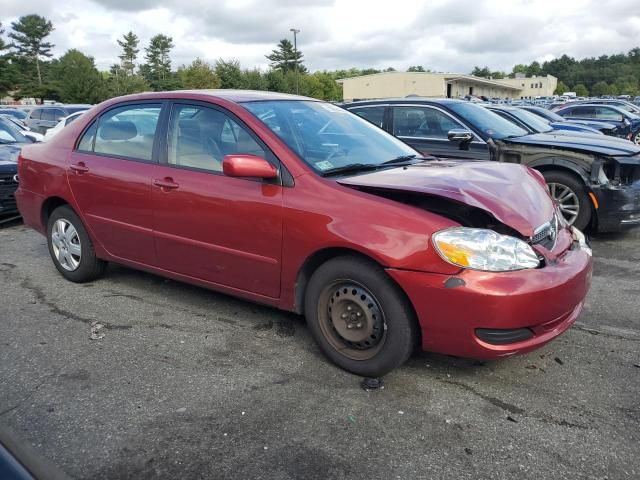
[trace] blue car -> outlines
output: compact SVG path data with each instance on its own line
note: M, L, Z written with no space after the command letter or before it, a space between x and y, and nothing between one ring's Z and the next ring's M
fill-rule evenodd
M569 104L565 107L558 109L555 113L567 119L574 120L601 121L614 124L618 127L617 136L633 141L636 144L640 144L640 116L637 115L617 106L600 104Z
M17 178L17 159L22 147L26 144L34 143L33 141L24 135L8 121L0 118L0 222L19 216L14 195L18 185Z
M617 132L618 128L614 124L601 121L577 120L569 120L548 109L537 106L521 106L520 108L536 115L550 122L554 129L561 129L579 132L592 132L595 130L606 135L615 136L620 136Z

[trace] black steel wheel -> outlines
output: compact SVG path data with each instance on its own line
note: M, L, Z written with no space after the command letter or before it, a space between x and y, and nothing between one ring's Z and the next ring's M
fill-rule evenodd
M335 258L320 266L311 278L305 294L305 315L312 334L324 353L336 364L346 370L359 375L374 377L383 375L405 362L412 352L418 337L417 324L413 310L401 289L391 280L383 269L374 263L362 258L346 256Z

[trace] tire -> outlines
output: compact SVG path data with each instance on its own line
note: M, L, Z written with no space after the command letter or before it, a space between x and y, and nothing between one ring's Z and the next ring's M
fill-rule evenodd
M306 319L313 337L327 357L344 370L366 377L379 377L401 365L409 358L415 347L418 336L417 324L413 310L401 289L390 279L382 268L371 261L353 256L341 256L330 260L319 267L312 276L305 293L304 308Z
M632 142L637 145L640 145L640 130L638 130L632 134Z
M557 200L563 197L569 189L575 197L565 200L564 207L562 202L559 202L561 211L566 220L581 231L585 229L591 222L593 212L590 200L584 184L581 180L570 174L565 172L554 170L542 172L552 197ZM573 216L569 209L574 205L578 205L577 216Z
M68 280L78 283L90 282L102 275L108 263L97 258L93 244L82 222L76 213L69 206L65 205L55 209L49 217L47 228L47 241L50 255L57 270Z

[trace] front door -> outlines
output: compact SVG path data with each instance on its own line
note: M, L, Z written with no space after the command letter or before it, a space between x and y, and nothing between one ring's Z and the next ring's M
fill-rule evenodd
M448 132L453 129L463 129L471 131L470 129L442 110L433 107L415 105L417 106L393 106L392 111L391 133L425 155L432 155L437 157L471 159L490 160L489 150L485 142L476 137L469 144L469 149L460 148L462 144L448 140Z
M279 297L282 238L282 187L278 183L228 177L221 172L224 154L245 153L262 156L278 166L277 158L239 120L224 110L202 104L175 103L172 107L167 133L166 156L155 169L153 190L155 243L160 268L194 278L272 298Z
M148 265L156 263L152 232L151 183L155 160L154 145L155 133L162 105L154 103L119 106L106 112L86 130L76 150L72 152L68 175L69 183L83 220L106 250L115 257Z

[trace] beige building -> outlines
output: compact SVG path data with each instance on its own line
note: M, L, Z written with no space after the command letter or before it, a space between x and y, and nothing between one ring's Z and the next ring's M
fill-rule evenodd
M337 81L343 85L343 99L347 101L394 97L405 97L411 95L430 97L462 98L467 95L516 99L552 95L558 80L552 76L532 78L520 78L500 80L487 79L474 76L448 73L402 72L383 72L374 74L341 79ZM547 92L550 88L550 93L532 93L535 92ZM526 88L530 83L532 88Z

